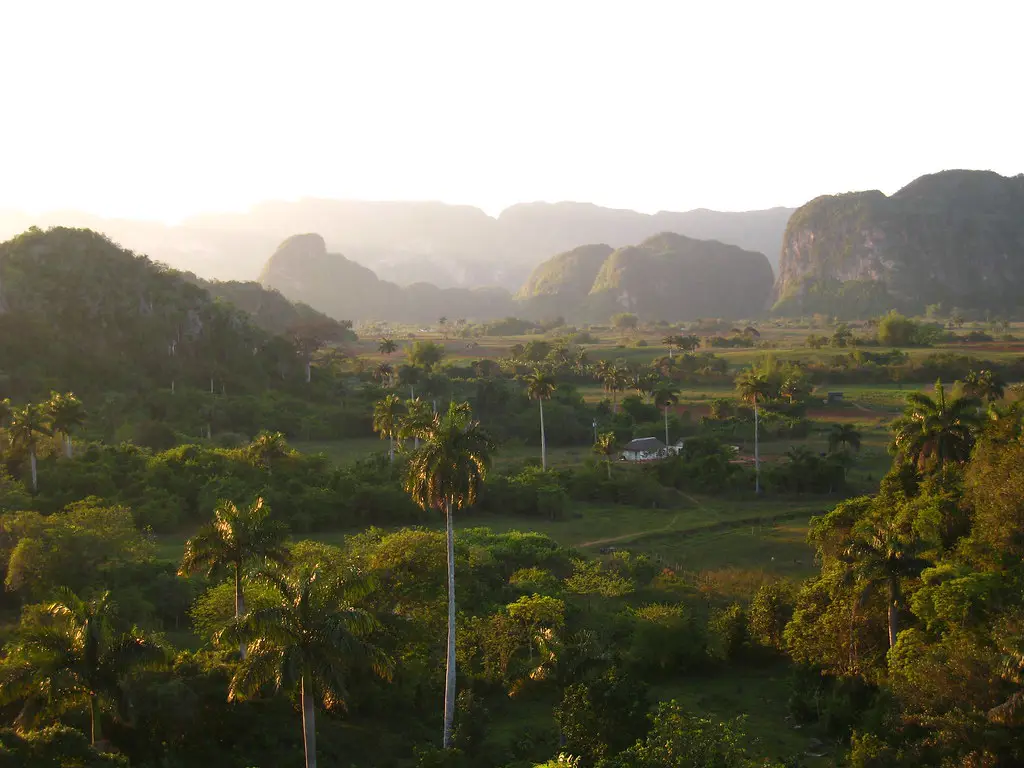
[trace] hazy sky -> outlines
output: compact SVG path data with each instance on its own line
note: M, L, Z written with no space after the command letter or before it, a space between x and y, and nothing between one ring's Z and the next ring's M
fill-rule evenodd
M493 213L516 201L572 199L648 211L704 207L734 210L800 204L818 194L868 188L891 192L922 173L954 167L992 169L1008 175L1024 171L1020 94L1024 2L955 1L815 2L698 0L475 1L231 2L216 0L49 2L4 0L0 6L0 104L0 206L36 211L69 206L98 213L170 220L202 210L240 209L260 200L311 196L372 199L431 199L479 205Z

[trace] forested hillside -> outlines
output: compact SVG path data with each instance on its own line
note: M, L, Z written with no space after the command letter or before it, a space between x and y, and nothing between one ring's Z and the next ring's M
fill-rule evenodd
M557 308L559 314L576 321L602 321L617 312L629 311L647 319L688 320L704 317L747 317L760 315L770 297L772 278L771 267L764 255L714 241L703 241L665 232L645 240L638 245L613 249L603 245L584 246L552 258L536 268L517 296L527 313L541 317Z

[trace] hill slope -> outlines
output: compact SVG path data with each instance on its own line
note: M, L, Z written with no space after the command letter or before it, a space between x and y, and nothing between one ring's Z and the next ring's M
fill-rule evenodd
M889 197L876 190L816 198L796 211L787 226L776 285L776 311L783 313L825 312L850 316L869 314L894 306L916 311L931 303L1008 312L1017 306L1024 283L1024 175L1008 178L992 172L952 170L921 177Z
M501 289L440 288L426 282L402 287L381 279L371 270L339 254L328 252L324 238L317 234L292 235L282 243L266 263L260 277L261 284L277 290L293 301L300 301L339 320L377 320L420 323L435 322L440 316L483 320L514 314L514 304L509 293Z
M585 246L555 257L536 268L518 295L533 315L558 307L563 315L574 320L603 320L615 312L632 311L648 319L682 320L703 317L750 317L763 310L771 294L772 274L770 264L764 255L714 241L697 240L673 233L661 233L638 244L613 250L603 245Z
M58 228L44 232L36 228L0 245L0 397L26 398L43 394L50 388L72 389L80 394L137 393L169 388L173 380L180 386L208 387L214 377L219 389L258 391L272 381L282 382L283 371L290 369L297 378L302 369L293 343L270 335L241 310L213 297L192 279L124 249L93 231ZM313 323L325 319L309 310L280 304L282 297L264 292L253 295L263 302L275 302L274 312L260 319L270 327L298 320ZM236 287L229 287L224 295L237 294Z

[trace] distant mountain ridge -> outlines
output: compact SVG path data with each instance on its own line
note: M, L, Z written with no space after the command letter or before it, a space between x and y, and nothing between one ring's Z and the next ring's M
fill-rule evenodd
M1008 178L989 171L950 170L922 176L888 197L878 190L818 197L795 211L787 227L775 289L778 314L826 313L863 317L893 307L915 312L937 302L945 307L1019 313L1024 282L1024 174Z
M126 247L206 279L250 280L256 277L267 255L281 242L296 232L320 232L331 253L343 253L350 259L372 268L380 278L403 285L426 281L442 287L500 286L517 290L533 268L546 259L584 243L606 243L615 248L636 243L666 230L699 239L714 239L766 254L774 262L792 209L782 208L733 213L700 209L687 212L660 212L651 215L629 210L605 208L587 203L524 203L511 206L494 219L478 208L432 202L381 202L305 199L295 202L265 202L244 213L213 213L190 218L175 226L151 222L104 218L76 212L56 212L38 216L0 210L0 241L33 226L75 226L101 231Z

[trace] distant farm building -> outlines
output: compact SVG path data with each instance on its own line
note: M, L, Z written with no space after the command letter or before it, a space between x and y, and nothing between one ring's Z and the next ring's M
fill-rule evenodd
M683 446L683 440L678 441L674 446L667 446L659 439L655 437L636 438L625 446L621 455L621 460L628 461L645 461L659 459L679 453Z
M844 393L840 391L832 391L827 393L826 403L831 404L843 402L844 398Z

